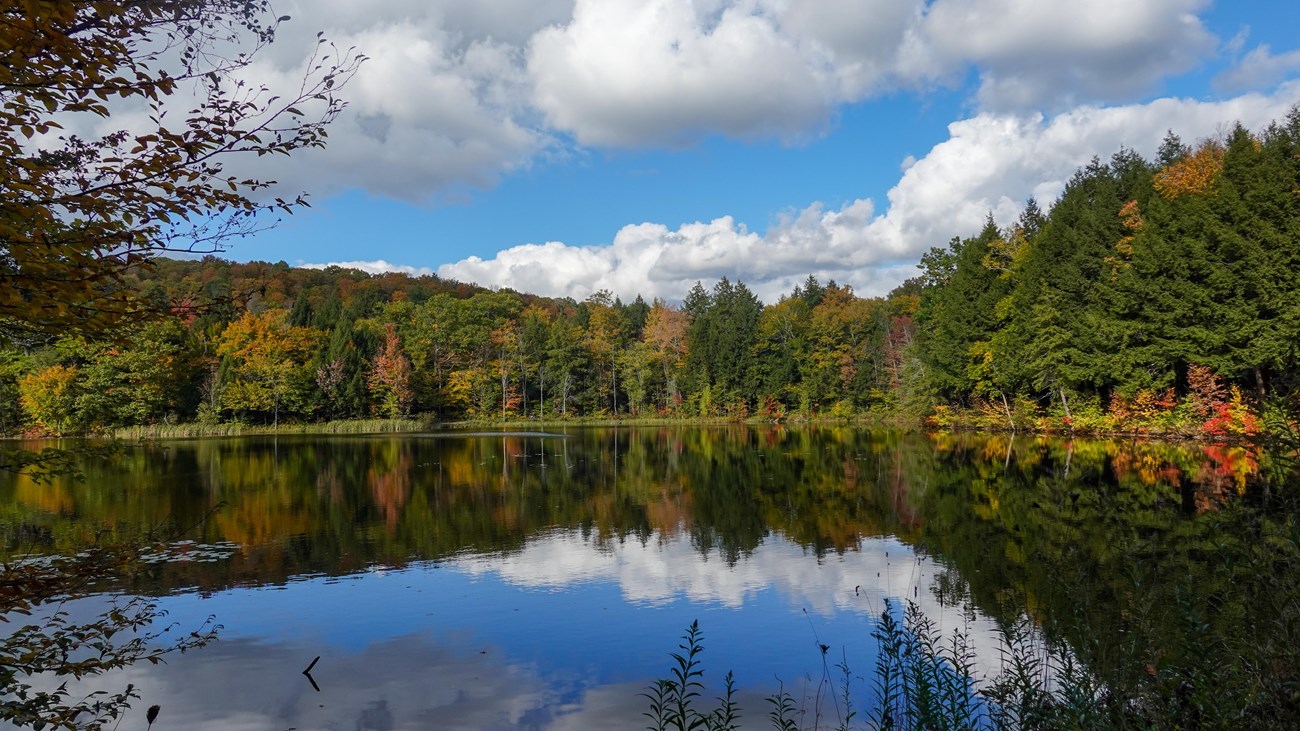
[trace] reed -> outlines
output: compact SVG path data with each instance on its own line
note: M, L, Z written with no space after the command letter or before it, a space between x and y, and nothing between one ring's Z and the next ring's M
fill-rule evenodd
M429 425L419 420L411 419L372 419L368 420L343 420L314 423L281 424L277 427L233 422L214 424L191 423L183 424L162 424L121 428L113 431L110 435L115 439L133 441L148 439L175 439L286 434L364 434L417 432L427 430Z
M1155 676L1151 686L1120 686L1103 684L1070 650L1046 644L1026 615L1000 627L1000 668L993 678L982 677L976 666L969 622L946 637L915 603L887 602L871 633L879 649L870 681L870 709L860 719L853 707L852 674L847 659L834 666L839 672L833 723L822 717L823 685L832 675L825 659L827 645L821 645L825 674L814 695L801 702L781 687L765 700L770 705L765 724L776 731L831 728L841 731L1029 731L1109 731L1113 729L1151 730L1197 728L1276 728L1281 716L1235 703L1224 687L1220 669L1191 661L1176 670L1180 682L1175 694L1160 692ZM643 696L650 700L651 730L739 729L739 712L734 708L734 676L726 675L726 692L711 711L697 709L703 689L702 634L696 621L686 631L669 677L657 680Z
M734 731L739 728L739 713L735 700L734 675L729 671L724 678L724 694L717 699L717 706L704 712L697 707L704 685L702 681L704 672L699 656L703 651L703 636L697 621L693 621L684 634L678 652L671 653L674 663L667 678L658 679L643 696L650 701L650 710L644 714L653 722L648 728L654 731Z

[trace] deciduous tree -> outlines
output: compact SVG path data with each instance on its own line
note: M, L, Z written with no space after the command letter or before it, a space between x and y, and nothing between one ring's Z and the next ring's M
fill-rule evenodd
M345 106L336 93L362 60L355 52L339 53L322 40L301 90L283 97L239 78L286 18L272 16L267 0L29 0L6 3L0 18L0 333L105 331L145 310L122 283L124 272L147 263L161 251L217 250L228 237L246 234L258 226L258 212L303 204L302 198L261 198L270 182L237 175L225 166L233 155L286 154L325 143L325 127ZM127 108L138 123L106 133L88 132Z
M384 341L372 364L368 381L377 412L381 415L391 418L403 417L409 414L414 393L411 386L412 376L411 363L403 351L395 326L391 323L385 326Z
M270 414L276 426L281 412L304 414L309 408L311 392L316 373L309 365L320 334L309 328L290 326L286 310L269 310L261 315L248 314L225 329L217 348L217 353L231 360L231 378L223 394L223 409L239 413L250 411Z

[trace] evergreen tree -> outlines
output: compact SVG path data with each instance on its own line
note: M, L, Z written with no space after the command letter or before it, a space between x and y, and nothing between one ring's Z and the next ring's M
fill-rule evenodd
M695 371L711 389L714 398L726 404L742 401L752 401L757 394L751 376L756 374L753 365L753 351L757 340L759 316L762 310L761 301L742 283L733 284L724 276L715 286L708 299L709 307L692 321L689 338L689 357Z
M923 278L927 285L923 292L918 316L920 348L930 384L947 398L962 398L974 392L977 379L970 370L973 363L985 364L987 345L975 352L977 344L990 342L997 323L996 306L1009 290L1009 282L985 265L993 243L1002 239L998 229L990 215L978 237L953 241L946 252L934 249L922 259L928 267Z

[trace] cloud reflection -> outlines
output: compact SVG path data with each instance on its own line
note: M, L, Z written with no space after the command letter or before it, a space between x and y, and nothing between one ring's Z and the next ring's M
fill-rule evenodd
M158 702L167 728L263 731L291 728L390 731L413 729L595 729L643 727L646 700L640 696L656 673L665 673L682 617L701 616L708 640L706 666L714 683L730 667L738 671L747 717L760 718L767 712L761 698L774 689L773 673L781 675L794 696L815 692L816 672L804 667L819 662L805 635L822 630L827 641L852 640L847 657L859 674L870 673L869 616L880 611L886 597L911 598L944 630L967 626L960 611L942 603L930 589L940 567L895 538L863 539L857 548L820 558L775 533L730 563L717 553L702 554L685 533L648 540L607 541L568 529L530 539L516 552L472 556L359 575L347 583L319 576L271 590L230 589L206 599L178 595L163 604L184 627L190 613L212 611L230 628L222 640L200 652L173 657L167 667L137 666L116 677L95 679L93 686L115 691L132 682L143 692L125 727L140 726L145 708ZM977 619L968 627L989 675L996 670L997 649L988 620ZM608 614L596 599L615 589L627 606ZM318 694L300 672L320 654L312 673L322 690Z
M861 538L856 549L818 559L810 551L778 535L770 535L755 550L728 564L719 552L703 556L685 532L646 542L629 539L598 544L578 530L568 530L531 538L520 551L504 555L473 555L449 563L473 576L494 575L513 585L556 590L592 582L617 583L624 601L657 607L684 598L695 604L718 604L738 610L761 592L774 589L793 611L805 609L827 618L841 611L878 617L887 599L912 601L946 633L965 628L971 633L972 645L984 662L980 667L990 673L995 672L998 647L995 622L983 616L968 620L961 608L942 601L933 587L944 568L893 536Z
M769 536L755 549L730 565L718 551L703 556L687 532L661 536L661 540L642 542L632 538L598 544L578 530L565 530L531 538L520 551L504 555L471 555L454 560L449 563L473 575L491 573L519 586L559 589L582 582L609 581L617 583L625 601L657 606L681 598L740 609L748 598L765 589L776 589L794 606L807 607L827 616L837 610L879 613L885 598L918 595L931 584L937 569L927 556L918 556L910 546L893 537L869 537L860 539L857 549L818 559L811 551L778 535ZM818 565L810 571L810 561Z

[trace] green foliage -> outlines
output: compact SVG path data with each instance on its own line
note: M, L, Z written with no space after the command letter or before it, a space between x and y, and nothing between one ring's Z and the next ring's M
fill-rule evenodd
M281 263L165 262L122 278L138 298L174 303L175 318L156 334L120 333L110 341L16 342L0 369L0 395L17 394L27 378L29 398L0 399L0 431L25 428L62 433L180 420L324 420L365 418L377 413L427 415L436 421L682 417L771 420L892 416L989 429L1144 433L1223 438L1247 437L1259 427L1259 404L1300 382L1295 356L1300 326L1300 111L1254 134L1238 126L1222 139L1188 147L1171 136L1154 163L1127 149L1079 169L1049 211L1030 200L1018 220L1001 230L990 217L977 234L928 251L921 259L922 274L883 298L860 298L848 287L811 277L767 307L741 282L695 283L678 308L664 302L624 304L607 291L581 302L491 291L433 277L373 276L349 270L297 271ZM1191 375L1199 367L1239 394L1205 412ZM390 350L388 327L392 326L410 372ZM253 334L250 320L280 323Z
M116 727L131 701L139 697L132 685L116 693L100 690L82 694L74 682L144 662L159 664L167 654L199 648L213 640L219 627L210 620L202 626L179 636L174 627L157 628L157 621L164 616L153 601L138 597L116 601L93 618L77 620L63 607L70 601L88 594L96 584L121 574L139 560L140 548L98 547L69 558L35 558L5 562L0 568L0 616L7 624L22 617L32 619L26 624L13 626L0 641L0 719L21 726L89 731ZM54 690L36 690L35 679L44 676L63 680Z
M715 286L705 301L693 303L686 310L693 311L688 338L688 360L698 388L708 386L717 399L724 403L728 394L746 400L754 398L751 375L754 369L753 354L757 340L759 319L763 307L756 296L742 283L732 284L725 276Z
M1286 125L1275 124L1256 135L1237 125L1223 143L1208 140L1193 150L1171 135L1164 141L1157 166L1124 149L1104 165L1099 159L1078 171L1046 216L1033 205L1010 231L998 237L990 222L978 238L955 242L946 250L934 249L922 259L919 357L925 367L911 377L941 403L979 407L981 400L998 404L1005 398L1003 429L1030 417L1031 427L1076 431L1081 425L1113 431L1166 431L1213 436L1251 431L1254 417L1248 398L1235 413L1197 420L1171 406L1161 416L1131 405L1139 400L1163 400L1171 387L1175 403L1190 395L1189 369L1200 366L1259 400L1273 386L1285 389L1295 379L1294 344L1300 336L1300 321L1288 313L1300 312L1300 195L1296 195L1300 147L1292 112ZM1109 419L1076 418L1069 405L1094 398L1111 407ZM1008 404L1018 401L1038 402L1063 413L1045 422Z
M18 385L18 379L23 375L26 368L26 359L19 352L6 348L0 348L0 436L16 434L26 419L20 402L21 396Z

